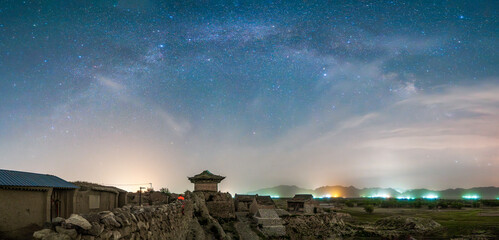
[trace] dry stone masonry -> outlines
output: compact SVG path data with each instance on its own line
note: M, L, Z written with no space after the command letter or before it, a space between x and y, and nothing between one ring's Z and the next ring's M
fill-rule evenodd
M155 206L135 207L126 206L109 211L103 211L98 213L84 214L80 215L74 214L67 219L55 218L50 229L44 229L33 234L33 238L39 240L68 240L81 239L81 240L120 239L230 239L216 219L211 216L203 197L187 192L185 201L177 201L173 203Z

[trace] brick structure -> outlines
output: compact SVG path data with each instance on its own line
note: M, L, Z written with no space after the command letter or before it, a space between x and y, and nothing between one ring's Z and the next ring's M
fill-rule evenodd
M249 212L252 214L254 214L260 209L276 209L276 206L274 202L271 198L270 196L259 196L257 194L250 206Z
M199 192L197 191L206 192L218 192L218 183L220 183L225 177L213 174L210 171L206 170L205 171L192 177L188 177L189 180L193 183L194 183L194 192Z

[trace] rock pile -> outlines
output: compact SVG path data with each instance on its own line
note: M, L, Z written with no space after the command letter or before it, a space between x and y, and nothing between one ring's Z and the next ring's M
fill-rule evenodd
M186 200L184 210L181 202L176 202L168 205L141 207L131 207L127 206L110 211L80 215L76 214L72 214L68 219L55 218L50 229L44 229L33 234L34 239L46 240L99 239L185 239L190 232L191 225L193 220L192 215L192 203Z
M408 239L415 236L419 237L424 236L428 236L441 229L441 225L430 219L413 217L395 216L384 218L377 221L373 224L366 224L358 225L350 221L347 223L346 219L352 219L348 214L336 213L330 213L328 214L321 214L306 216L301 215L295 216L285 217L287 234L292 239L315 239L348 238L370 238L393 239Z
M331 213L323 213L325 214L307 215L299 215L282 218L286 221L286 230L290 239L328 239L338 237L351 236L355 232L342 220L350 215Z
M370 231L381 237L389 239L398 239L405 236L421 236L433 233L440 229L441 229L441 225L433 220L431 219L415 217L392 216L390 217L384 218L376 221L372 229L367 229L365 230Z

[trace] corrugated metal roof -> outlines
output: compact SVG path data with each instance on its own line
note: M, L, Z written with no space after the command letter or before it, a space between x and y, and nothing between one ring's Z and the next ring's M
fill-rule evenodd
M53 175L32 173L0 169L0 186L11 186L34 187L41 187L64 188L77 188L79 187L62 179Z

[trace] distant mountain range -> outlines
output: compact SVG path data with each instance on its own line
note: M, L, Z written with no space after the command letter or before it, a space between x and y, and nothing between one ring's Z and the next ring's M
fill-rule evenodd
M341 186L325 186L314 189L306 189L295 186L283 185L274 187L261 189L247 193L249 194L253 194L277 196L284 198L292 197L296 194L312 194L316 197L333 197L354 198L365 197L416 198L431 198L454 199L468 198L473 199L499 199L499 187L478 187L466 189L461 188L441 190L440 191L425 189L413 189L402 191L389 188L364 188L360 189L352 186L347 187Z

